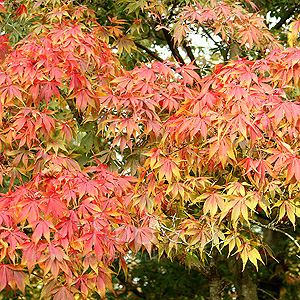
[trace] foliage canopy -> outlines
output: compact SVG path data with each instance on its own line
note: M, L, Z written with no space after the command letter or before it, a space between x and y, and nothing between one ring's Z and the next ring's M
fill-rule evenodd
M1 2L2 33L0 43L1 68L0 77L0 179L3 189L0 200L0 291L19 290L24 294L26 286L35 283L43 299L86 299L95 291L104 299L107 288L113 292L111 276L122 271L127 276L128 251L135 253L144 248L150 254L155 250L159 257L165 256L201 273L208 280L210 299L220 299L234 294L233 289L224 288L217 263L227 257L236 293L245 299L258 299L258 289L272 296L289 298L283 292L267 291L257 287L246 266L253 266L257 270L277 258L272 251L276 233L288 239L288 247L296 258L300 248L295 232L300 214L299 192L300 176L300 108L299 97L300 51L298 43L300 19L293 20L285 37L276 37L264 22L263 15L252 2L234 3L227 1L123 1L113 8L114 1L92 3L88 1L26 0ZM212 60L197 59L189 40L190 33L199 31L214 43ZM156 45L167 45L173 56L168 60L163 60L150 45L154 39ZM282 16L274 31L298 11L296 6L288 15ZM110 9L116 10L114 15L105 20L101 12ZM288 279L298 282L298 278L289 267ZM278 17L275 4L273 14Z

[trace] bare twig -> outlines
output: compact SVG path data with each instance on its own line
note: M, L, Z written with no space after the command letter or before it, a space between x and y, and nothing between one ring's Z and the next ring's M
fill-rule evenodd
M163 62L164 60L154 52L143 45L136 41L134 41L135 45L139 48L143 50L152 57L158 61Z
M286 232L282 230L275 227L273 223L266 224L266 225L254 220L250 220L252 223L264 228L278 232L279 232L287 236L298 248L300 251L300 245L299 243L293 236Z
M279 300L276 298L272 295L266 291L260 288L257 288L257 290L262 292L266 294L268 296L274 300Z
M230 47L229 44L225 50L222 49L222 43L216 41L209 32L204 26L201 26L201 28L206 36L211 40L212 40L220 52L223 57L224 62L228 61L227 60L227 58ZM220 34L217 35L220 36L222 38Z
M214 248L223 244L226 242L229 242L235 238L237 236L232 236L231 238L220 241L216 246L212 242L214 241L214 231L213 233L215 222L211 227L212 233L212 237L203 244L199 243L198 246L196 242L196 244L192 246L183 239L181 238L179 234L175 229L171 229L168 227L162 224L159 219L155 218L154 216L147 213L146 213L149 217L153 218L158 224L157 228L165 238L166 238L171 242L175 244L179 244L184 246L190 249L194 250L202 248L202 249L206 254L207 256L211 258L212 256L212 252ZM178 238L182 241L175 241L171 238L168 236L167 232L170 232L178 236ZM211 243L212 243L211 248L209 252L205 251L204 248ZM180 219L174 216L173 217L173 226L175 223L174 219Z
M41 279L45 279L43 277L39 275L34 272L32 272L33 275Z
M155 218L154 216L147 213L146 214L146 215L152 218L156 221L157 221L159 230L162 234L165 237L170 241L175 244L178 244L187 245L187 244L180 236L176 231L169 228L162 224L159 219ZM175 241L169 237L166 233L166 231L170 232L178 236L182 241L182 242Z
M219 49L220 43L216 41L215 40L204 26L201 26L201 28L207 37L213 41L216 45Z

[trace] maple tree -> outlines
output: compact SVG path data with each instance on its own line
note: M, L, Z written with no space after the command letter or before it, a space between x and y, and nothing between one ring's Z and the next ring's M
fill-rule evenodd
M96 163L82 169L72 155L72 148L76 147L77 125L88 115L93 116L100 108L101 89L110 82L117 71L117 64L110 50L97 36L97 28L87 28L70 18L60 19L60 14L50 11L49 18L54 14L58 18L45 25L41 24L39 35L33 33L24 38L17 47L8 54L2 66L1 99L1 183L10 190L1 196L1 289L19 289L24 293L30 277L44 278L41 294L42 298L65 299L74 299L73 294L79 293L85 298L94 289L104 298L106 288L112 289L110 278L112 271L110 267L115 258L120 256L120 266L125 269L126 263L122 257L130 248L137 252L143 246L150 252L153 230L148 226L151 220L130 202L135 178L117 174L109 171L95 158ZM75 8L72 12L80 18L86 11Z
M299 199L300 166L299 147L300 106L299 97L300 50L298 46L299 18L292 21L287 39L288 47L284 47L268 29L253 3L248 0L245 5L214 0L203 3L186 0L172 16L173 23L164 22L168 12L167 3L154 1L125 1L127 12L138 17L131 22L112 15L108 24L101 24L87 1L3 1L0 6L4 34L0 40L1 69L0 74L0 179L3 189L0 199L0 291L20 290L23 294L31 281L40 285L40 297L47 299L75 299L76 294L85 300L95 291L104 299L107 288L113 292L112 275L122 271L127 274L126 253L145 249L150 255L152 251L186 265L207 278L211 300L233 295L232 289L224 287L217 263L226 260L232 273L232 283L239 298L258 299L258 290L250 271L251 265L257 270L277 258L268 244L270 232L282 235L287 239L294 255L299 253L300 245L291 228L296 230L300 214ZM218 48L225 63L216 65L208 72L196 65L187 42L188 36L197 27L222 40L223 48ZM174 60L164 61L151 50L135 41L133 34L143 31L143 20L137 18L142 14L154 20L155 28L163 33ZM129 56L138 46L157 60L141 63L125 70L119 54L126 52ZM185 63L178 47L186 50L191 62ZM288 278L296 282L298 278L290 268ZM24 28L20 31L13 25L19 21ZM130 29L133 35L125 34Z

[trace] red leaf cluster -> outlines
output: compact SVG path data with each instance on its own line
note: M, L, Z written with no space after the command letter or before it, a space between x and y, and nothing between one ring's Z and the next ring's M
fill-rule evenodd
M13 290L17 287L23 291L29 273L43 272L43 276L47 276L49 284L45 286L48 293L58 296L62 293L71 293L69 289L74 289L86 296L93 289L103 296L106 288L111 288L109 267L119 255L124 255L129 247L138 252L142 245L150 252L153 239L153 230L149 226L149 218L144 216L138 209L133 207L130 199L132 195L134 178L122 176L110 172L102 166L93 167L80 172L71 172L56 165L46 169L27 184L19 187L15 191L0 195L0 236L1 242L0 291L9 285ZM52 279L61 284L63 288L58 291L56 287L49 288ZM139 222L135 221L138 215Z

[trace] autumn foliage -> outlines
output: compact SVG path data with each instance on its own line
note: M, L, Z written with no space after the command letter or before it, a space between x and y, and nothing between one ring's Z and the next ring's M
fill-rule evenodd
M1 197L1 259L5 261L1 265L1 289L9 286L13 289L17 288L24 292L25 286L28 281L28 273L36 275L36 265L43 271L42 275L46 280L41 294L44 298L51 295L57 300L64 294L63 298L68 298L71 293L80 293L86 297L91 290L96 290L103 298L106 288L112 289L110 276L112 272L109 268L115 258L120 256L120 266L126 270L126 264L121 255L125 254L125 244L137 252L143 245L150 251L152 236L152 231L146 225L148 220L139 217L139 224L134 221L141 214L131 206L132 179L117 175L106 170L103 166L89 168L80 172L71 172L58 167L53 167L46 169L27 184ZM26 274L24 269L26 265Z
M17 180L20 186L1 196L1 291L5 288L18 289L25 293L25 285L29 283L29 275L42 276L45 280L41 296L68 299L75 293L81 293L85 298L94 289L104 298L106 287L112 290L110 265L119 257L120 265L126 271L126 264L122 256L130 249L137 252L143 245L150 253L153 230L148 227L150 219L144 216L131 202L135 178L110 172L98 161L96 165L81 170L79 164L69 156L67 148L76 135L72 112L76 111L77 118L83 118L83 115L96 115L100 110L102 90L112 79L116 71L116 62L107 45L97 38L96 29L90 32L78 23L65 20L53 23L52 29L44 28L39 36L32 34L25 38L8 56L2 66L1 77L1 146L2 152L1 169L1 184L9 176L11 188ZM25 183L24 178L30 174L31 181Z
M2 35L0 41L0 54L2 61L0 75L0 181L4 190L0 197L0 290L20 290L24 293L34 276L42 283L41 297L57 299L74 299L75 293L86 299L94 291L104 298L106 289L113 290L111 275L120 271L112 267L115 260L126 274L126 252L146 249L150 255L153 243L160 254L182 261L190 267L210 260L215 250L242 260L243 270L249 260L257 269L272 252L262 239L260 217L269 220L268 227L278 229L283 222L288 222L295 228L300 215L299 202L300 166L300 108L299 97L300 51L297 45L298 21L293 21L289 43L295 47L284 49L268 30L257 13L249 14L245 8L218 1L211 1L207 6L191 5L183 8L173 29L175 43L181 45L191 26L207 26L226 43L236 42L244 50L259 50L263 59L240 58L215 66L210 74L200 76L199 70L193 63L183 64L173 61L141 63L131 70L122 68L116 55L110 50L109 41L120 37L121 21L116 26L104 27L95 21L93 11L72 4L47 6L47 1L41 6L41 0L35 3L36 15L31 16L24 1L15 12L15 18L27 15L39 20L32 25L32 31L16 45L9 45L8 36ZM90 143L86 146L87 158L83 163L79 159L78 144ZM128 51L134 42L125 39L118 45ZM110 166L120 160L123 172L111 171ZM3 16L10 7L6 0L0 7ZM84 142L80 131L85 125L89 125ZM159 19L159 11L153 6L148 9Z

